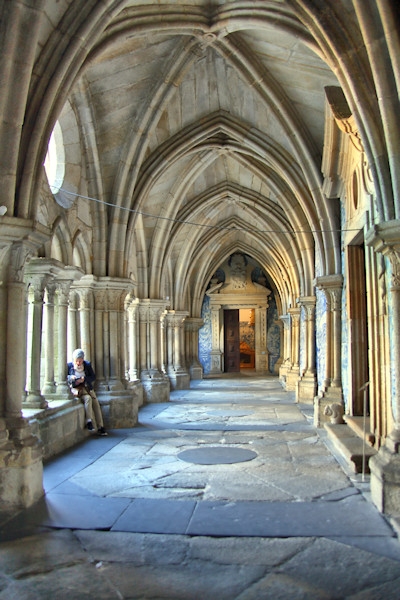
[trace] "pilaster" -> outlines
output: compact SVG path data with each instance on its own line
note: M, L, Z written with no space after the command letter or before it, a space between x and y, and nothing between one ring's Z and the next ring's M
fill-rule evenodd
M280 315L279 319L282 323L283 327L283 341L281 349L281 353L282 359L281 364L279 368L279 380L281 381L282 385L286 387L287 374L290 369L291 365L291 354L290 331L290 314Z
M391 269L391 283L390 288L392 311L392 325L390 329L390 344L392 351L391 365L393 372L392 382L393 380L392 398L387 400L392 404L393 427L383 446L379 450L378 454L370 460L371 480L371 495L373 501L381 511L391 515L400 515L400 220L393 220L376 226L367 233L366 243L390 261Z
M314 400L314 426L321 427L330 420L325 413L326 406L333 403L343 404L343 396L341 376L341 343L342 339L341 330L341 300L343 283L343 279L342 275L332 275L330 276L319 277L316 281L316 286L325 293L327 310L326 321L326 347L320 350L325 353L325 371L324 384L320 390Z
M300 316L300 308L289 308L290 319L291 355L291 365L287 372L286 379L286 389L293 392L296 388L300 373L299 364L299 338Z
M164 361L161 355L163 348L161 330L166 308L164 300L152 299L141 299L139 302L139 337L140 359L140 376L143 387L145 402L149 403L158 402L165 402L169 400L170 390L170 383L168 378L162 370L162 365Z
M1 217L0 228L1 271L6 285L1 296L4 315L1 322L3 334L0 341L2 362L1 369L2 377L5 382L0 403L0 483L2 506L3 510L14 510L30 506L43 495L42 476L42 445L38 438L34 435L28 421L22 417L22 402L25 398L26 366L27 285L24 272L26 263L35 253L37 248L48 239L48 230L30 221L9 217Z
M167 328L167 374L169 378L172 389L188 389L190 382L190 376L182 364L182 344L184 327L184 323L188 313L183 311L168 310L165 317Z
M203 368L200 362L198 353L199 349L199 329L203 326L204 322L202 318L188 317L185 320L184 324L186 335L186 342L185 346L186 352L186 364L189 370L191 380L198 380L203 378Z
M297 402L309 404L313 404L317 390L317 386L315 362L315 320L316 298L314 295L309 297L301 297L299 303L305 313L305 340L304 345L305 363L304 368L300 374L300 377L297 383L297 391L296 396Z

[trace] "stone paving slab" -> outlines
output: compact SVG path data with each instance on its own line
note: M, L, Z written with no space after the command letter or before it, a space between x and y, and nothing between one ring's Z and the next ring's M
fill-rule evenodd
M180 534L185 534L196 504L192 501L140 499L135 499L112 526L112 531L123 531L139 533Z
M227 503L198 502L187 529L186 533L190 535L239 536L281 537L313 537L350 535L359 536L389 536L394 534L381 516L376 513L366 502L356 497L340 503L332 503L304 502L298 503L286 502L273 502L269 503L255 502Z
M400 600L400 544L389 524L369 500L368 482L360 484L359 475L350 475L328 448L322 432L313 427L310 409L295 404L293 395L282 390L276 378L221 378L191 382L192 390L173 391L170 404L144 406L142 423L133 429L110 431L107 438L91 438L44 466L45 499L0 526L0 600L80 600L84 599L153 600L350 600ZM255 451L258 457L245 463L197 465L178 460L179 452L217 446Z
M255 538L216 538L77 530L73 533L68 531L57 531L0 544L0 600L42 600L119 599L141 600L148 598L163 600L264 600L270 598L274 600L397 600L400 581L400 563L336 541L323 538L301 538L277 539Z
M45 498L47 514L38 524L47 527L78 529L100 529L105 530L110 529L116 520L120 515L129 505L129 500L122 498L101 498L93 496L87 496L50 493Z

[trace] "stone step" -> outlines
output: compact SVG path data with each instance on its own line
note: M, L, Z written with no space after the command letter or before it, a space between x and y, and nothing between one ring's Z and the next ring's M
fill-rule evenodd
M344 415L344 419L348 426L355 432L357 436L363 439L364 435L364 417L360 416L354 416ZM365 421L365 440L369 445L373 446L375 442L375 436L370 430L370 418L366 416Z
M348 463L354 470L355 473L362 473L363 469L363 451L365 454L365 473L369 473L369 459L377 453L377 451L367 443L363 444L363 440L346 424L336 424L326 423L325 428L328 434L330 440L338 451L342 454Z

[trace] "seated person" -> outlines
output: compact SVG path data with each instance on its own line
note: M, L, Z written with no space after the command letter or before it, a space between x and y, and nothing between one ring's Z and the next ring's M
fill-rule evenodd
M84 405L86 420L86 426L89 431L94 431L96 424L98 434L102 436L107 435L104 427L102 414L99 402L93 388L93 384L95 380L95 374L90 362L84 360L84 353L82 349L77 349L73 351L72 362L68 363L68 373L67 380L72 394L80 398ZM94 419L95 425L93 423Z

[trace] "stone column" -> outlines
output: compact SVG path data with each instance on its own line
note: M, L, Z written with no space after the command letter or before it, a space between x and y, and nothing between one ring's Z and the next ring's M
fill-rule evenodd
M42 245L46 239L45 234L30 230L31 223L26 223L21 219L10 218L0 223L0 239L5 238L12 239L16 233L25 235L26 239L24 243L11 243L2 255L3 266L3 274L7 276L7 310L5 326L5 374L6 382L3 396L4 400L3 409L6 431L0 421L2 443L0 447L0 461L1 497L3 510L14 510L30 506L43 495L42 476L42 446L40 440L33 434L28 420L22 417L22 404L25 394L27 351L26 353L27 311L27 285L24 279L24 267L37 246ZM4 266L4 262L8 262L8 271Z
M6 395L5 416L11 418L21 417L22 402L26 395L25 389L26 381L26 363L27 359L26 344L27 312L27 286L23 278L23 267L29 255L29 250L22 244L16 244L12 248L9 270L7 318L6 389Z
M283 366L284 354L284 339L285 335L283 322L279 319L276 323L276 324L279 329L279 337L280 341L279 345L280 351L279 356L275 363L274 368L274 373L280 375L281 369L282 364Z
M169 380L162 371L160 360L161 330L161 319L163 318L165 309L165 302L162 300L141 299L139 305L140 327L140 349L141 371L140 375L144 393L145 402L164 402L169 400L170 386Z
M380 252L390 262L391 270L391 283L390 288L392 315L392 321L390 329L390 337L392 378L391 397L387 401L392 403L393 428L376 455L369 460L369 465L371 473L371 493L372 499L380 511L392 515L400 515L400 220L393 220L376 226L367 233L366 243L371 246L376 252Z
M325 353L326 360L324 385L319 391L314 400L314 422L315 426L320 427L330 419L324 413L326 406L333 403L343 404L343 398L341 374L341 345L342 341L341 328L341 299L342 295L343 279L342 275L331 275L317 278L316 283L317 287L325 293L326 299L326 347L319 350Z
M30 347L30 353L28 357L29 362L27 376L27 396L22 405L27 408L38 408L42 409L48 406L47 402L41 393L40 388L41 362L42 336L42 327L45 287L47 283L48 276L41 271L41 266L32 261L27 268L27 280L29 284L29 295L31 308L29 322L28 342Z
M127 290L115 289L107 289L109 325L109 374L108 385L110 390L114 391L123 389L119 358L120 354L120 349L122 345L122 333L120 330L120 317L124 303L124 297Z
M57 281L58 316L57 356L57 395L68 398L68 386L66 381L67 369L67 363L73 358L67 354L68 342L67 344L68 334L68 313L70 290L70 281Z
M75 290L71 290L69 294L68 311L67 326L68 324L67 339L67 354L66 358L68 363L72 360L72 353L80 344L80 340L77 329L78 312L79 300L79 296ZM58 381L64 380L65 368L60 372L59 370L59 376ZM61 368L61 360L59 364Z
M186 350L186 364L189 369L191 380L203 379L203 369L198 357L199 347L199 330L204 323L203 319L191 317L192 318L186 318L184 324L187 335Z
M341 331L341 308L342 288L335 288L329 290L331 296L332 318L332 338L333 344L332 377L332 387L340 389L340 394L342 394L341 360L341 344L342 340Z
M159 372L162 370L159 367L158 357L158 353L160 341L160 322L161 312L159 308L154 306L149 306L149 340L150 344L149 350L150 350L149 354L150 358L149 369L151 376L157 377Z
M317 389L315 361L315 319L316 299L315 295L310 297L304 297L300 298L300 304L305 312L305 346L304 351L306 359L304 369L297 384L297 391L296 398L298 402L313 404Z
M140 375L141 379L149 377L148 370L149 356L148 358L149 338L149 321L148 316L149 308L147 303L140 301L139 310L139 349L140 371Z
M221 332L220 317L221 305L213 304L211 307L211 315L212 337L212 346L210 354L211 361L211 365L210 374L219 374L223 372L222 358L223 354L220 347L220 330Z
M190 379L189 375L183 367L181 363L181 341L184 321L188 313L186 312L169 310L166 315L167 329L167 339L168 355L167 372L171 385L171 389L187 389L189 386Z
M283 360L279 370L279 378L283 385L286 386L287 374L291 367L291 350L290 327L290 315L286 314L279 317L283 325L283 342L281 351Z
M78 312L79 318L79 322L80 342L79 346L83 349L86 360L92 361L92 354L91 350L92 346L91 323L91 317L93 310L92 289L84 289L78 288L79 304Z
M255 307L255 368L257 373L265 373L269 371L269 354L267 344L267 316L268 304Z
M42 389L43 396L55 394L56 388L54 374L55 374L54 363L55 354L54 339L55 334L54 329L54 304L56 292L56 285L53 281L47 284L45 292L44 315L44 328L45 336L44 343L45 347L44 358L44 383Z
M289 309L291 328L290 327L291 345L291 366L287 373L286 384L286 389L289 391L295 391L299 377L299 335L300 313L300 308L291 308Z
M127 301L128 323L128 385L139 380L139 376L137 345L138 331L137 325L138 313L138 299L134 298L131 298Z

